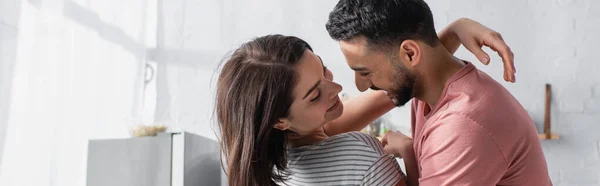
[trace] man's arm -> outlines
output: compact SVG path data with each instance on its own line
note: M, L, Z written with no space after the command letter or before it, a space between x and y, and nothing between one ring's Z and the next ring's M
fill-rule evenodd
M413 147L413 139L405 135L400 132L387 132L383 137L381 141L384 147L384 151L388 154L394 155L395 157L399 157L403 159L406 171L407 177L407 186L419 186L419 181L418 183L419 177L418 166Z
M498 145L488 133L476 123L464 116L455 114L446 116L428 127L435 128L427 134L421 145L421 151L419 159L421 169L419 183L425 186L440 186L463 185L471 186L492 185L496 185L502 177L508 166L504 156Z

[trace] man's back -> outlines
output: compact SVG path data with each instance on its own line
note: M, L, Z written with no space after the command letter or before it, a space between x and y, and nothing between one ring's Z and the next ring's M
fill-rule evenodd
M469 63L447 81L446 86L436 107L430 109L427 103L413 99L412 110L412 124L416 157L419 164L420 179L421 185L551 185L545 160L533 121L515 98L503 87L486 74L476 69L473 65Z

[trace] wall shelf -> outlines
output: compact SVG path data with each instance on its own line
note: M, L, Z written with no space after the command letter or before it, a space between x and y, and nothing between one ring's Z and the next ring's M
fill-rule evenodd
M544 128L544 133L538 135L540 140L555 140L559 139L559 135L557 134L552 133L551 128L551 121L550 123L551 115L550 109L551 99L551 86L550 84L546 84L546 92L545 109Z
M555 140L559 139L559 135L557 134L551 134L551 136L549 137L546 136L546 134L539 134L539 139L544 140Z

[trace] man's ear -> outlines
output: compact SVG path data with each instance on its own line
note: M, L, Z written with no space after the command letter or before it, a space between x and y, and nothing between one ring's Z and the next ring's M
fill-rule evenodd
M400 46L399 53L401 59L404 63L405 66L412 67L416 66L422 60L420 60L422 52L420 47L418 43L414 40L406 40L402 42Z
M291 126L290 121L288 119L284 118L280 118L278 122L274 125L274 128L278 129L282 131L284 131L290 128Z

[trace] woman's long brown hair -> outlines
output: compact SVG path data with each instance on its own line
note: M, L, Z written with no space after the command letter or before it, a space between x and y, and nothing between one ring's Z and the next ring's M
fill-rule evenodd
M276 185L276 182L283 182L288 176L286 154L286 132L273 128L279 119L288 116L293 99L292 93L296 80L295 66L306 50L312 50L308 43L296 37L277 35L269 35L257 38L240 46L225 62L221 70L217 83L216 112L218 123L221 130L221 151L226 158L228 179L229 185L236 186Z

